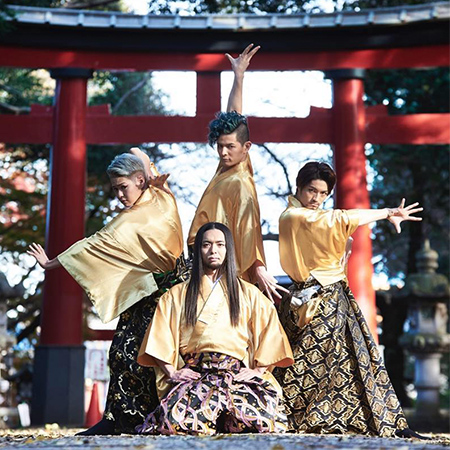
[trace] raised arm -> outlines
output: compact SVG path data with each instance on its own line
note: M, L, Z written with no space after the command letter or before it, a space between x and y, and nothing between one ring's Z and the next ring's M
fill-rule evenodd
M423 211L423 207L416 207L420 204L417 202L405 207L405 199L403 198L398 208L386 208L378 210L373 209L367 210L358 210L359 220L359 225L365 225L369 223L384 219L388 219L394 226L398 234L402 231L400 225L403 221L422 221L421 217L412 216L414 214Z
M147 182L158 174L154 165L150 160L150 159L146 153L142 151L139 147L133 147L131 148L130 148L129 152L138 157L143 162L145 169L145 175Z
M242 114L242 107L243 85L244 74L253 56L260 48L260 46L254 47L254 44L250 44L236 59L227 53L225 56L229 59L234 75L234 82L229 97L227 107L227 112L234 111Z
M168 185L167 180L170 174L164 174L160 175L155 166L150 160L149 156L144 152L137 147L133 147L130 149L130 153L131 153L139 158L143 161L145 168L145 175L147 184L158 188L174 196Z

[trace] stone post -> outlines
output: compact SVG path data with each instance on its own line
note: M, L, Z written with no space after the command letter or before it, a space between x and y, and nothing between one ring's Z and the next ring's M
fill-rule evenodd
M414 419L421 424L432 423L440 420L439 399L439 391L441 386L440 373L440 360L444 353L448 353L450 349L450 336L447 332L448 311L447 304L450 298L449 282L446 276L435 273L438 266L438 253L430 248L430 243L426 239L423 249L417 253L417 265L419 272L408 277L401 293L408 301L408 315L405 324L405 332L399 341L415 358L415 369L414 384L417 391L417 396Z

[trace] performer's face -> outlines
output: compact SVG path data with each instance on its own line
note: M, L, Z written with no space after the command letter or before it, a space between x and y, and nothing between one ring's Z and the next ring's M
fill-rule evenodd
M296 197L300 202L303 206L309 209L318 209L322 204L325 200L329 194L327 183L323 180L317 179L312 181L302 189L297 189Z
M119 200L126 208L131 208L138 199L142 193L145 186L145 182L144 178L142 174L137 173L128 177L117 177L111 179L111 183L115 194Z
M216 228L205 232L203 236L201 251L203 264L206 274L210 274L222 265L226 256L226 243L224 233Z
M237 139L236 133L232 133L230 134L224 134L220 135L217 141L217 149L224 172L225 171L244 161L251 146L251 142L249 140L242 145Z

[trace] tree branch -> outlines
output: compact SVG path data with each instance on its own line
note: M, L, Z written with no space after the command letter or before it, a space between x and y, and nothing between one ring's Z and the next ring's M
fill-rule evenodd
M9 113L16 114L14 115L26 114L30 112L31 108L26 106L22 107L15 106L2 102L0 102L0 111L3 111Z
M120 107L125 100L133 93L140 89L148 80L150 75L146 75L146 76L130 89L126 92L125 92L112 109L112 114L114 114Z
M288 195L293 193L292 185L291 184L289 180L289 177L287 168L283 161L282 161L277 157L273 151L268 148L265 144L258 144L258 146L263 148L270 156L276 163L280 165L283 171L287 185ZM287 194L283 194L284 197Z
M31 322L31 323L17 334L16 339L17 344L21 342L24 339L29 337L37 328L40 324L40 312Z
M23 99L24 98L21 91L18 89L12 86L7 85L1 82L0 83L0 89L2 89L10 94L19 96Z

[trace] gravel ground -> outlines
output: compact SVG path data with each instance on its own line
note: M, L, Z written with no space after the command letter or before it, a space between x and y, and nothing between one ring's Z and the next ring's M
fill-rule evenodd
M107 448L113 450L117 449L162 450L235 450L240 449L247 450L297 450L301 448L306 450L351 449L362 449L437 450L448 449L450 445L450 434L426 434L432 439L426 441L403 439L368 437L356 435L296 435L292 434L280 435L261 435L253 434L231 435L219 435L212 437L173 436L138 436L132 435L89 437L75 437L74 433L80 430L59 428L55 425L49 425L44 429L0 430L0 448L59 449L97 449Z

